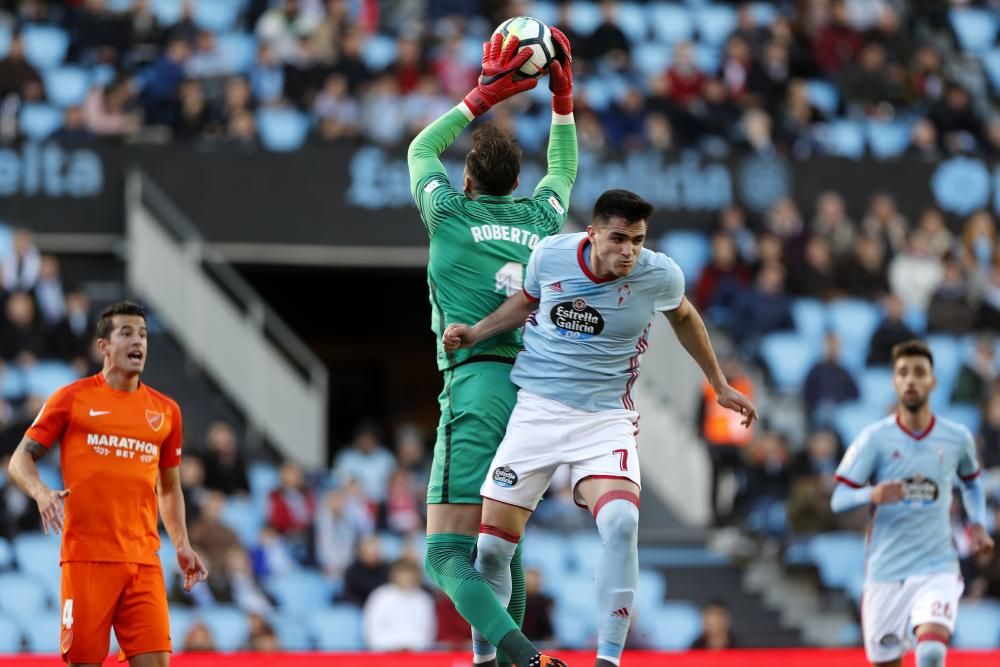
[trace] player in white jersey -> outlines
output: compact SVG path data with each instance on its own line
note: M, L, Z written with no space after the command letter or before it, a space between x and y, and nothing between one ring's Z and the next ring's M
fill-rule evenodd
M959 571L957 554L952 541L949 515L954 481L960 478L963 503L970 520L973 546L978 553L988 554L994 545L985 527L986 507L974 439L965 426L933 415L928 399L936 384L932 354L923 342L912 340L893 347L893 381L898 400L897 413L866 427L850 446L837 470L837 484L830 504L837 513L865 505L872 507L862 604L862 624L866 653L871 664L888 667L900 665L910 642L910 630L916 631L916 667L942 667L964 587Z
M610 190L597 199L588 232L550 237L538 244L529 261L522 291L474 326L453 323L444 331L443 344L453 351L525 325L524 350L517 358L510 378L519 388L516 405L481 491L484 501L476 565L503 600L510 590L508 564L530 516L559 464L569 464L576 502L593 513L602 541L597 581L599 612L597 666L618 665L632 613L638 576L637 532L640 479L635 437L638 418L634 403L634 386L655 314L664 312L682 345L701 367L715 390L720 404L742 414L747 427L757 415L751 400L729 386L718 364L706 328L694 307L684 297L684 276L671 258L643 248L652 205L630 191Z

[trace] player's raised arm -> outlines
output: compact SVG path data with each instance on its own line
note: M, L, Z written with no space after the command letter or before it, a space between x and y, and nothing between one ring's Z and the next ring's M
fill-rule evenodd
M63 499L69 494L69 490L51 490L41 481L36 462L48 452L48 447L30 438L25 436L12 455L8 467L9 476L25 493L36 501L41 516L43 528L46 534L51 533L57 534L62 531L64 518Z
M536 187L535 197L555 196L562 211L558 227L551 229L552 233L557 233L564 223L569 206L571 190L576 178L578 163L578 150L573 107L573 85L571 45L565 35L557 28L552 28L553 39L561 53L559 57L551 63L549 70L549 84L552 95L552 104L553 114L547 153L548 171Z
M437 223L434 213L436 198L456 194L449 181L440 156L454 141L460 132L476 117L484 113L501 101L537 85L537 79L514 80L514 76L533 53L528 47L518 52L519 41L516 36L510 37L505 45L500 34L483 45L482 71L477 84L457 106L430 124L414 138L409 147L407 156L411 185L411 191L430 234L434 233Z

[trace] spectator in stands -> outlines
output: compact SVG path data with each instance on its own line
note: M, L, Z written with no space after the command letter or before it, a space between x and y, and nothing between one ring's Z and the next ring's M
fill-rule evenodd
M402 535L409 535L423 530L423 518L417 496L414 492L411 474L407 470L396 469L389 478L387 495L385 503L385 525L391 532Z
M241 547L234 547L227 552L225 558L225 575L232 602L243 611L253 614L263 614L273 610L273 602L264 592L257 583L254 578L250 555Z
M421 131L435 119L447 112L452 105L453 101L443 96L440 85L433 76L425 75L419 80L416 90L405 98L403 112L407 125L407 133L414 135Z
M438 588L434 593L435 607L436 645L439 650L462 651L467 650L471 629L469 623L462 617L456 609L453 602Z
M341 41L341 49L332 71L343 75L347 79L350 90L356 95L361 85L367 82L371 75L362 57L364 34L357 28L352 28L345 33ZM450 61L442 54L441 58L435 60L432 66L447 95L458 88L466 91L479 73L460 61Z
M262 614L258 613L251 613L247 616L249 628L249 634L248 639L243 648L246 650L261 653L272 653L281 651L281 647L277 636L272 626Z
M71 106L65 109L62 125L50 136L50 140L56 142L63 147L79 147L93 143L93 135L86 126L86 119L84 115L82 106Z
M1000 474L1000 451L1000 384L994 381L983 409L983 418L978 436L983 466L991 470L991 474Z
M165 32L151 9L150 0L135 0L127 19L129 34L129 52L127 61L138 66L145 66L154 60L164 40Z
M216 116L214 120L218 125L225 126L234 115L253 111L253 94L248 80L243 77L231 77L226 81L221 108L216 109Z
M195 621L189 628L183 640L182 649L185 652L196 652L211 653L217 650L215 642L210 628L203 621Z
M66 306L60 274L58 261L53 255L42 255L38 279L32 291L40 318L46 327L51 327L61 320L65 314Z
M926 162L936 162L940 160L942 155L938 143L937 129L931 121L925 118L920 118L915 121L911 129L909 144L904 152L904 157Z
M776 153L773 137L773 123L768 113L760 108L750 107L742 114L740 128L741 134L739 143L746 151L762 154Z
M63 317L50 329L48 337L48 348L55 357L68 361L73 364L75 370L82 376L89 370L88 355L93 343L94 326L90 313L90 301L86 293L79 291L69 291L65 297L66 310Z
M385 109L399 109L403 102L395 80L391 75L383 74L370 83L362 99L361 114L361 125L365 137L371 141L386 146L395 146L403 140L406 127L406 118L402 113L384 114Z
M42 407L45 399L30 393L21 400L21 406L10 404L0 398L0 456L12 454L23 437L24 433L36 418ZM40 524L39 513L31 511L33 524ZM15 490L20 491L16 485L11 485ZM0 365L0 373L5 372Z
M886 296L882 303L884 312L883 320L873 334L869 346L866 362L867 366L890 366L892 359L892 348L899 343L909 340L915 337L914 333L903 321L904 306L902 301L895 293Z
M258 48L256 59L250 71L249 80L254 99L264 106L275 106L283 100L284 90L284 70L274 50L264 42Z
M16 291L8 296L5 306L6 326L0 327L0 354L7 362L15 362L22 366L32 366L38 359L46 356L47 350L45 334L37 319L34 302L29 294L23 291Z
M963 262L970 270L985 276L990 272L997 254L997 235L996 224L991 214L985 210L980 210L973 214L967 221L963 229L962 240Z
M403 35L396 41L396 59L387 67L387 72L395 77L398 89L402 95L408 95L416 90L417 86L427 69L420 40L415 35Z
M805 157L817 151L821 145L813 130L813 126L826 120L825 114L812 104L809 95L807 82L802 79L793 79L789 83L783 107L778 110L776 135L781 143L796 157Z
M283 537L298 560L303 563L309 560L309 544L315 512L315 502L312 492L307 486L303 470L298 464L292 461L286 461L280 466L279 477L279 487L269 494L267 515L269 525L273 527L277 533Z
M703 86L706 78L696 64L693 43L684 41L679 43L675 46L671 63L666 73L669 95L676 104L682 107L689 107L700 99Z
M955 82L947 86L944 98L930 109L929 117L936 127L941 143L947 153L954 153L976 151L982 136L982 123L972 106L972 99L968 90Z
M911 96L920 101L931 102L939 100L944 93L946 83L942 68L941 56L933 47L926 45L917 49L913 56L908 79L908 85Z
M744 449L753 440L754 428L747 428L731 416L731 412L719 406L713 388L705 381L702 385L702 398L700 409L701 436L706 442L711 468L710 503L714 524L718 526L728 524L732 518L734 501L730 498L723 502L722 493L723 475L729 473L738 480L742 476L745 465ZM731 386L752 399L754 395L754 386L738 357L734 355L722 359L723 371Z
M205 487L211 490L219 491L228 496L249 493L249 484L246 463L242 456L235 431L229 423L217 419L210 424L205 437L205 446L202 454L205 470Z
M802 262L792 265L789 283L797 294L802 296L829 300L838 295L838 279L834 256L830 242L824 237L819 235L810 237L806 244Z
M885 296L889 291L887 266L883 246L875 237L863 233L854 240L851 254L842 259L839 265L837 285L839 289L850 295L868 300L878 300Z
M189 532L191 544L201 555L210 573L215 572L220 573L224 571L225 559L228 550L240 547L240 540L235 531L223 522L222 515L225 508L226 498L221 492L206 492L201 506L201 515L197 522L192 524Z
M998 376L998 370L995 355L995 342L990 336L982 335L977 338L974 348L962 364L951 398L951 403L966 403L976 405L982 404L987 398Z
M742 291L738 296L732 312L731 327L733 335L744 349L752 351L763 336L776 331L789 330L795 328L791 310L792 302L791 298L785 291L785 271L781 265L772 263L761 268L756 277L753 287Z
M356 557L354 561L345 572L343 595L345 600L362 606L374 590L388 581L388 567L382 556L380 546L377 538L373 536L365 536L358 542Z
M739 259L746 266L752 266L759 258L758 240L748 226L744 209L734 203L725 207L719 212L718 221L720 230L728 235L735 245Z
M185 40L174 38L168 43L164 53L151 64L144 75L144 84L140 98L144 114L146 125L155 125L172 126L179 107L178 92L181 84L185 77L185 67L190 54L190 46Z
M728 233L719 231L713 235L711 241L709 263L702 271L694 290L694 299L700 311L707 313L710 318L723 324L728 324L732 316L731 310L738 305L739 297L750 280L750 271L740 261L735 241Z
M106 0L87 0L85 6L77 11L74 37L73 41L81 61L88 63L116 63L128 45L129 27L123 16L110 10L107 6Z
M990 555L978 557L976 564L977 577L969 583L969 596L975 598L985 596L996 599L1000 597L1000 552L994 550ZM1000 537L1000 506L994 508L995 518L994 529L991 535L995 540Z
M120 78L103 87L93 87L84 102L83 109L87 127L90 132L101 137L120 137L134 133L141 127L143 116L128 109L133 97L131 80ZM158 104L158 100L150 99L149 104Z
M374 523L370 514L357 496L344 489L328 490L317 512L315 524L316 559L324 574L333 582L341 582L345 572L353 560L359 538L374 533Z
M737 500L738 508L747 516L748 524L756 526L756 530L769 537L780 535L783 530L783 514L779 511L788 497L790 488L789 452L783 435L775 431L765 431L746 447L746 481Z
M930 250L933 255L944 258L953 250L954 237L948 228L943 214L937 208L927 208L920 215L918 227L928 237Z
M525 584L526 594L524 618L522 626L522 630L529 640L540 642L554 642L555 632L552 620L552 615L555 604L552 597L544 592L541 572L534 568L527 568L525 574Z
M351 20L347 3L343 0L327 0L325 14L320 22L311 34L312 50L322 64L329 67L336 62L342 37L347 32Z
M702 611L702 632L689 648L699 650L724 650L736 648L738 644L731 630L731 614L725 602L721 600L712 600L705 605Z
M766 230L757 236L757 260L753 268L754 277L756 278L765 267L774 266L783 266L784 262L784 243L780 237Z
M411 484L411 490L415 496L422 500L426 491L426 487L430 474L430 461L427 455L423 433L419 426L413 423L405 423L396 430L395 437L395 449L396 461L399 469L405 470L410 474Z
M308 108L312 103L316 93L323 83L329 70L320 63L317 55L312 50L313 41L304 36L298 40L298 48L293 57L286 61L284 65L284 86L283 90L285 98L299 108Z
M219 49L214 33L206 30L199 30L196 37L193 50L185 65L185 72L187 76L196 79L208 79L225 76L229 71L231 67L224 55Z
M283 62L288 62L293 59L297 50L299 39L309 35L318 25L308 17L301 14L298 0L283 0L263 15L257 23L255 31L261 42L273 50L279 60Z
M180 473L185 495L185 517L188 525L194 525L201 516L201 507L204 502L207 491L204 486L205 469L201 459L197 455L187 454L181 458Z
M750 71L748 79L748 89L760 102L765 107L773 110L777 108L786 95L790 77L789 49L783 42L776 40L771 40L764 48L760 58L755 62Z
M988 275L988 280L982 288L979 316L979 328L1000 331L1000 259L993 266L992 270Z
M874 195L870 200L868 210L862 222L862 228L866 234L872 235L881 240L887 255L892 255L902 250L906 243L909 230L909 222L898 210L895 200L889 193L881 192Z
M885 113L886 105L895 106L901 102L901 88L900 83L887 63L885 51L882 45L876 42L869 42L861 50L857 64L849 67L844 76L843 90L849 109L866 116L879 116Z
M862 40L859 34L849 25L845 0L834 0L831 6L832 16L829 21L818 30L813 39L814 55L817 66L823 74L836 76L846 69L862 46Z
M808 235L800 212L794 200L790 197L783 197L774 203L769 210L765 219L765 226L767 231L781 239L782 245L782 258L786 266L794 266L801 262Z
M364 420L356 427L352 443L340 452L336 458L333 470L333 478L336 483L343 484L352 479L356 479L367 497L378 503L385 501L388 480L396 465L394 457L381 443L381 431L373 421Z
M828 241L835 256L839 258L851 250L854 241L856 224L847 214L845 201L839 193L828 190L821 193L816 200L816 213L810 225L812 233L823 238Z
M195 42L199 29L193 15L194 9L193 0L182 0L181 5L181 10L179 19L171 26L167 34L167 42L176 40L183 41L192 47Z
M929 240L922 230L917 229L910 233L907 248L892 259L889 265L889 281L892 291L901 298L905 306L926 310L933 294L941 282L944 274L944 265L940 258L933 256L930 251Z
M700 135L712 137L722 141L730 141L733 137L733 129L738 126L741 115L741 109L730 98L721 79L715 78L706 78L702 86L701 103L691 109L693 116L698 122L697 130ZM658 114L668 118L667 114Z
M6 56L0 59L0 100L4 100L9 96L13 96L23 101L38 101L44 99L44 90L40 73L25 57L23 39L20 33L13 33Z
M258 147L256 123L254 115L248 111L236 111L229 119L226 126L221 145L229 150L250 152Z
M365 641L368 649L376 651L427 650L431 648L435 637L435 614L433 597L421 587L421 576L419 567L413 562L404 559L394 562L389 573L389 582L372 591L363 607L363 620Z
M35 245L30 230L19 228L14 231L13 240L9 254L2 259L3 281L3 289L8 292L20 290L27 291L33 290L41 273L41 253Z
M9 482L4 474L0 479L0 537L12 538L21 533L41 530L40 516L37 510L37 505L14 484ZM9 461L9 454L1 454L0 459L0 465L7 465ZM24 434L23 430L18 435L19 439Z
M262 581L273 575L280 575L296 569L298 565L288 546L278 533L271 526L266 526L261 529L257 542L250 553L255 576Z
M812 534L837 529L837 517L830 508L830 500L835 483L834 475L840 459L838 441L833 432L826 430L819 430L810 434L805 449L797 453L793 458L791 466L792 485L787 510L790 527L795 534Z
M207 103L201 84L196 80L188 80L181 84L179 91L179 109L173 125L173 137L182 141L197 141L206 135L212 123L211 112Z
M609 108L603 115L603 120L606 138L614 148L627 151L634 151L646 149L648 145L645 135L646 127L646 107L644 98L641 92L635 87L628 87L618 100L612 103Z
M617 4L616 0L601 0L600 4L602 15L602 21L586 40L583 51L586 59L595 63L602 61L614 70L623 71L628 69L631 50L631 43L616 21Z
M753 63L752 51L747 41L739 35L732 35L725 45L721 68L721 77L729 97L734 100L740 100L747 94L749 76Z
M810 370L803 384L803 395L808 417L813 428L827 427L832 423L833 413L839 404L859 398L859 391L850 373L839 363L839 340L835 334L828 332L825 337L825 341L823 358Z
M934 291L927 309L927 324L929 332L941 332L961 335L973 329L977 319L977 312L973 306L973 295L962 266L957 258L949 257L944 261L944 270L940 283Z

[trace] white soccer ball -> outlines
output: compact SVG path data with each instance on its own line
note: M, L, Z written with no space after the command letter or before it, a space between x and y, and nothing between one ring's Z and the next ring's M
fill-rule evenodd
M519 51L525 47L531 47L533 54L520 69L520 73L526 77L539 78L545 74L556 55L556 49L553 42L550 28L542 22L534 18L525 16L519 16L507 20L497 27L493 35L499 34L503 36L505 45L509 36L517 36L519 40Z

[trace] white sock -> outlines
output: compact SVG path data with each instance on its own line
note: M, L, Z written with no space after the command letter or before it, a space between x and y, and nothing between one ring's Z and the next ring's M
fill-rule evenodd
M518 537L500 530L483 525L477 543L477 552L474 566L485 578L504 608L509 604L512 592L512 579L510 569L510 564L518 544ZM476 665L496 658L496 649L474 627L472 633L474 657L473 661Z
M602 549L598 564L597 579L599 617L597 657L618 665L628 633L638 579L638 555L637 544L638 522L638 506L628 499L615 498L601 505L599 500L596 521L602 543Z

